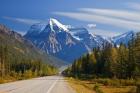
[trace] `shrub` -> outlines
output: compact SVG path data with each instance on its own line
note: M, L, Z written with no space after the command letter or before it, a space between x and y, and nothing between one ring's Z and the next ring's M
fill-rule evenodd
M120 84L118 80L116 79L110 80L112 79L96 79L95 82L100 83L106 86L120 86Z
M96 90L100 87L99 86L97 83L95 84L93 89Z
M0 84L5 82L3 78L0 78Z
M124 86L135 86L136 85L136 81L132 79L130 80L120 80L121 85Z
M108 79L95 79L94 81L98 83L105 84L103 85L108 85Z
M138 83L137 86L136 93L140 93L140 83Z
M104 92L100 89L98 84L97 83L93 86L95 87L93 88L96 92L97 93L102 93Z
M135 86L136 85L136 81L132 79L132 80L116 79L95 79L94 81L98 83L100 83L106 86L117 86L115 87L122 86Z

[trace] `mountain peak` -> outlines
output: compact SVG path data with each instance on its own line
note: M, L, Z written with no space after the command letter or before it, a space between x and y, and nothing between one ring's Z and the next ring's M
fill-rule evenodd
M51 18L47 21L49 22L43 22L45 23L42 22L33 24L30 28L27 33L29 34L33 33L31 34L36 33L36 34L39 33L51 31L55 32L58 31L59 32L64 31L68 31L68 27L65 25L64 25L57 20L58 19Z
M122 34L114 37L112 39L114 43L114 44L119 45L122 43L126 45L127 46L130 40L132 40L134 34L135 37L136 33L133 31L129 31L127 32Z
M53 18L50 18L49 21L50 27L52 31L54 31L53 27L56 26L59 28L65 30L63 31L68 31L67 27L59 22L59 21Z
M133 37L131 36L135 34L135 32L133 31L129 31L127 32L126 32L120 35L113 37L116 38L121 38L129 36Z

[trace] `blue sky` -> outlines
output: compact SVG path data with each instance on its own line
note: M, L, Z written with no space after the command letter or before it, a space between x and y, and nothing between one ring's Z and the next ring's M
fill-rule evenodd
M68 25L71 25L77 27L86 27L91 33L108 36L112 36L116 35L132 30L136 31L140 31L140 0L0 0L0 23L6 25L12 29L23 34L24 33L26 33L30 26L35 23L47 21L50 17L58 19L61 23Z

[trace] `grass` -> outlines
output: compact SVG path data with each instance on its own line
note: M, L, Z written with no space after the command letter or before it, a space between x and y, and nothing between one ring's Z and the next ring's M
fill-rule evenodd
M101 90L105 92L103 93L136 93L136 87L135 86L131 86L117 87L105 86L101 86Z
M68 82L73 89L78 93L96 93L96 92L92 90L92 89L85 85L87 82L86 81L82 81L72 78L65 78L69 81Z
M10 76L6 77L2 77L4 78L0 77L0 84L5 83L16 81L16 79L12 77L8 77Z
M27 77L19 76L21 77L16 76L18 77L14 76L6 75L8 76L0 77L0 84L12 82L22 80L30 79L31 78L35 78L33 77Z
M75 79L71 77L72 78L66 78L68 81L71 87L76 90L77 93L136 93L136 90L135 81L131 80L122 80L106 79L101 79L87 80L83 80Z

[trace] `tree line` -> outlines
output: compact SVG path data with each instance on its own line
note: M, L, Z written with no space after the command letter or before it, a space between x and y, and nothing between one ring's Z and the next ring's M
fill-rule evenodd
M46 64L41 61L41 59L36 59L30 58L26 56L26 57L17 52L12 50L10 47L11 46L5 45L0 45L0 78L11 77L15 79L23 79L35 77L41 76L52 75L57 73L57 69L54 67L50 65Z
M85 55L84 55L78 59L74 61L74 63L63 72L64 75L77 77L84 76L90 76L98 78L112 78L125 79L136 78L140 77L140 33L135 34L137 35L132 34L132 38L128 44L129 45L125 45L122 43L119 45L113 45L109 43L105 43L103 44L103 48L94 48L92 52Z

